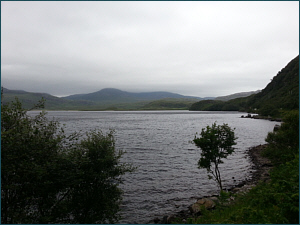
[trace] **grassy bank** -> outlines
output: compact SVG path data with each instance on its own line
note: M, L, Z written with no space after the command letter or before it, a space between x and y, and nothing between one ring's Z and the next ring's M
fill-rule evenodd
M270 159L274 167L270 170L270 179L267 181L262 181L248 192L243 194L221 193L220 201L215 210L202 210L202 215L195 218L189 218L185 223L200 224L214 224L218 223L225 224L255 224L262 223L299 224L299 111L293 111L286 114L283 120L284 122L279 130L268 135L266 139L268 146L262 154ZM229 199L236 199L228 205Z

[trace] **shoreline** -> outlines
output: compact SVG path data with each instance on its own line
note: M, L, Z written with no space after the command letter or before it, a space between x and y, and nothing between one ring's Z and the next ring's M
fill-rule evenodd
M245 118L256 119L262 119L272 121L278 122L282 122L282 119L280 118L275 118L268 116L252 115L251 116L251 112L250 114L249 112L247 116L243 116L242 114L241 118Z
M245 152L250 158L252 165L253 172L251 177L246 179L234 186L231 188L225 190L232 193L245 193L249 191L253 187L257 185L260 181L267 182L270 178L269 171L272 167L270 160L262 156L261 157L261 152L266 148L267 144L251 147ZM169 224L174 222L179 219L185 221L189 218L195 217L195 213L191 212L192 205L188 206L186 210L181 210L180 212L176 212L172 214L166 215L161 218L155 218L147 222L147 224ZM213 195L211 196L207 196L199 197L197 201L201 200L214 199L219 195Z

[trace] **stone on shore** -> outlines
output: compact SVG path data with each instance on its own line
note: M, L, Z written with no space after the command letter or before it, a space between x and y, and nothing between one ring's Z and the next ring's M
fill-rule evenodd
M189 209L192 214L196 214L196 215L201 213L201 210L206 209L212 209L216 206L216 202L210 198L203 198L199 200L195 203L190 206Z
M253 147L248 150L248 153L253 164L254 172L250 171L252 175L250 180L247 179L240 183L235 185L232 189L228 189L232 193L239 193L241 194L246 193L254 187L260 181L268 182L270 178L269 173L268 173L272 165L269 159L265 158L261 156L261 152L267 147L267 144L266 144ZM195 203L189 206L188 209L179 212L175 214L165 216L161 219L157 218L148 222L148 224L166 224L175 223L179 221L186 222L188 218L200 216L201 214L201 210L206 209L210 210L215 208L219 200L215 195L210 197L205 197L200 199ZM229 205L235 201L234 197L232 195L225 204Z

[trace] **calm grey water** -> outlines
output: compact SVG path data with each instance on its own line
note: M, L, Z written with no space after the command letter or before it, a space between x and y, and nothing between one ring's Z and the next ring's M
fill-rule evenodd
M124 197L122 207L123 218L119 223L145 223L154 218L185 209L199 197L218 193L216 182L207 178L206 170L197 168L197 162L200 156L200 149L190 142L194 137L196 132L200 132L202 128L215 122L219 124L227 123L231 128L236 128L235 133L238 138L235 153L228 158L221 166L221 173L225 188L229 188L251 176L251 164L246 152L250 147L265 143L266 134L273 130L275 124L280 123L263 120L247 119L239 118L246 113L226 112L206 112L170 111L104 112L51 111L47 117L54 118L64 124L66 132L85 131L96 129L100 129L105 132L111 129L115 129L116 148L127 152L121 161L131 163L138 168L136 172L124 176L125 182L120 186L124 191ZM33 115L38 112L28 112Z

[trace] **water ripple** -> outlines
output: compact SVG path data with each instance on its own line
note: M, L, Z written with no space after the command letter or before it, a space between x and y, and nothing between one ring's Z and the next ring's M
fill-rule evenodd
M145 223L157 216L159 216L185 208L197 198L203 196L217 193L217 187L215 182L208 179L206 171L197 167L197 162L200 156L200 151L191 143L196 132L200 132L202 128L217 121L217 124L227 123L231 128L236 128L235 133L238 138L235 153L227 158L221 166L221 174L224 180L224 188L229 187L251 175L251 167L249 158L246 154L246 150L254 145L264 144L267 133L273 130L274 125L279 123L262 120L241 119L241 113L172 111L126 112L57 112L53 111L48 114L50 118L54 117L67 126L65 130L70 133L80 129L85 131L97 128L107 132L110 128L115 130L116 148L125 151L122 162L130 163L138 167L138 171L124 175L124 184L119 186L124 190L123 202L121 206L123 218L120 223ZM32 114L37 112L28 112Z

